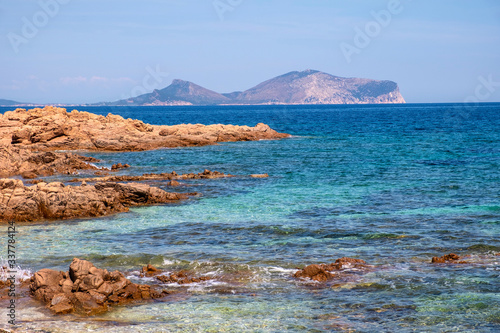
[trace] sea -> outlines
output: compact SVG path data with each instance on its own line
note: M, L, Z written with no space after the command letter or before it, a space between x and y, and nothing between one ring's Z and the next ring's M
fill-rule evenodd
M16 315L17 331L25 332L413 332L500 332L500 103L451 104L264 106L223 106L73 107L79 110L105 115L111 113L157 125L171 125L183 123L254 125L261 122L292 136L288 139L222 143L210 146L113 153L83 153L100 159L99 166L108 167L116 163L127 163L132 166L117 173L137 175L162 172L197 173L207 169L232 174L232 178L182 181L183 187L171 188L164 182L148 182L168 191L202 193L180 203L133 208L128 212L100 218L17 224L16 247L18 269L31 274L44 267L66 271L73 258L88 259L98 267L122 271L135 283L151 283L152 279L139 277L140 268L150 263L166 272L186 270L198 276L209 276L212 280L185 285L164 284L171 293L163 301L124 306L95 317L53 316L37 302L29 299L19 302ZM341 257L364 259L371 269L348 272L350 277L327 283L300 280L292 277L297 270L311 264L330 263ZM465 263L431 264L431 257L457 253ZM7 225L0 227L0 257L7 260ZM64 182L76 176L59 176L46 178ZM3 314L0 323L8 330L7 317ZM269 178L251 178L251 174L265 174ZM0 108L1 113L13 108ZM76 177L90 176L83 172Z

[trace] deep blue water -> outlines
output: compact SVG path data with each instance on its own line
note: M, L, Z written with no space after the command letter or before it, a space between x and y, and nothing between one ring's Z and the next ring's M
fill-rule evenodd
M131 275L143 265L151 263L165 270L191 269L198 273L234 278L183 288L182 299L118 309L104 316L102 324L119 321L123 324L116 330L189 331L233 330L290 331L422 332L484 331L493 332L500 330L500 281L499 277L500 227L500 104L463 105L459 104L408 104L404 105L325 106L129 107L80 107L76 109L105 115L112 113L154 124L203 123L252 125L263 122L277 130L295 135L285 140L227 143L213 146L128 153L91 153L107 166L119 162L132 165L124 173L139 174L150 172L200 172L206 168L238 175L232 179L186 181L187 186L174 190L203 192L203 196L175 205L136 208L129 212L99 219L44 223L20 227L19 241L23 268L34 270L47 267L65 270L74 256L91 260L98 266L128 271ZM376 268L356 279L331 286L311 285L290 278L296 268L313 263L329 263L342 256L361 258ZM430 258L451 252L467 257L468 265L431 265ZM25 311L38 327L46 327L45 316L34 308ZM248 174L269 173L268 179L248 178ZM170 191L166 183L154 184Z

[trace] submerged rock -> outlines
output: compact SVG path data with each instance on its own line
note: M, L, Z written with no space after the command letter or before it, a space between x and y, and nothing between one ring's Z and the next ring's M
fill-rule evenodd
M46 183L42 182L29 187L25 186L21 180L9 179L0 179L0 221L34 221L48 219L64 219L101 216L128 211L130 206L148 205L174 202L188 198L188 194L172 193L166 192L158 188L142 184L104 182L96 183L95 185L67 186L60 182Z
M128 168L131 166L128 164L116 163L118 164L113 164L111 168L112 171L116 171L120 169Z
M150 264L147 264L149 265L143 267L141 270L141 276L144 277L144 276L149 277L162 273L163 272L159 269Z
M168 275L161 275L156 277L158 280L164 283L174 283L183 284L198 283L204 281L208 281L212 279L212 278L205 276L194 276L188 272L184 270L182 270L178 272L174 272Z
M457 261L461 259L461 257L456 254L452 253L451 253L447 255L443 255L442 257L434 257L431 259L431 263L466 263L463 261Z
M294 275L295 278L309 279L315 281L321 282L325 282L333 279L337 277L339 272L346 269L353 268L363 269L367 270L368 266L364 260L345 257L337 259L334 263L328 264L314 264L307 266L303 269L297 271Z
M191 272L183 270L177 272L173 272L169 274L163 274L164 272L150 264L143 267L140 274L141 277L150 277L155 276L158 281L165 283L175 283L182 284L199 283L199 282L211 280L212 278L205 276L196 276Z
M136 301L142 301L162 297L165 292L153 290L149 285L140 285L132 283L119 271L110 272L105 269L98 269L88 261L74 258L67 273L48 269L42 269L34 274L31 279L30 288L31 295L36 299L44 303L53 313L58 314L76 313L84 315L94 315L108 311L110 307L116 304L124 304Z
M265 174L251 174L250 177L255 178L267 178L270 176L267 173Z
M170 173L146 173L140 176L131 176L127 175L113 176L96 177L84 178L74 178L69 181L72 182L80 182L84 181L89 182L100 182L104 181L108 182L127 181L138 181L161 180L172 180L167 184L170 186L178 186L181 184L174 180L204 179L211 179L224 178L235 177L230 174L225 174L221 172L215 171L205 170L205 172L184 174L179 175L174 171Z

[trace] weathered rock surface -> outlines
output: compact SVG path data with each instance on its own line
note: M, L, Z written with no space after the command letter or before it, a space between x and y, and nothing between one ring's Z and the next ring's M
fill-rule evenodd
M336 278L337 274L331 272L339 272L343 270L353 268L365 270L369 267L364 260L345 257L337 259L334 263L328 264L313 264L305 267L305 268L298 271L294 274L295 278L309 279L314 281L323 282Z
M132 302L142 301L163 297L163 292L155 290L148 285L142 285L134 284L118 271L109 272L105 269L98 269L91 262L74 258L67 273L48 269L42 269L34 274L31 279L30 289L31 295L45 304L55 314L75 313L85 315L94 315L108 311L110 306L117 304L124 304Z
M6 112L0 116L0 144L6 145L11 144L17 147L28 147L36 151L71 150L112 151L141 151L167 147L201 146L230 141L249 141L265 139L276 139L288 137L288 134L278 133L265 124L258 124L254 127L247 126L186 124L170 126L157 126L146 124L139 120L125 119L120 116L109 114L105 117L100 115L75 110L68 112L63 108L47 106L42 109L36 108L28 110L20 109Z
M183 194L166 192L158 188L149 186L145 184L126 184L107 182L101 182L94 185L68 186L58 182L48 183L42 182L29 187L25 186L21 180L9 179L0 179L0 221L33 221L49 219L62 219L103 216L115 213L128 211L128 208L132 206L157 204L175 202L182 199L186 199L189 195Z
M26 179L31 179L40 176L50 176L56 174L73 174L80 170L98 170L99 168L90 163L98 162L96 158L82 156L71 153L51 152L35 152L28 148L14 146L8 143L0 144L0 178L20 175Z

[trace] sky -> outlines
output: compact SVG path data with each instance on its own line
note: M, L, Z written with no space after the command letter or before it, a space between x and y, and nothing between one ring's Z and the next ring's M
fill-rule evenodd
M295 70L313 69L344 77L356 77L396 81L407 103L461 102L500 102L500 1L496 0L272 0L4 0L0 0L0 98L33 103L92 103L126 98L166 87L175 79L187 80L221 93L248 89L267 79Z

